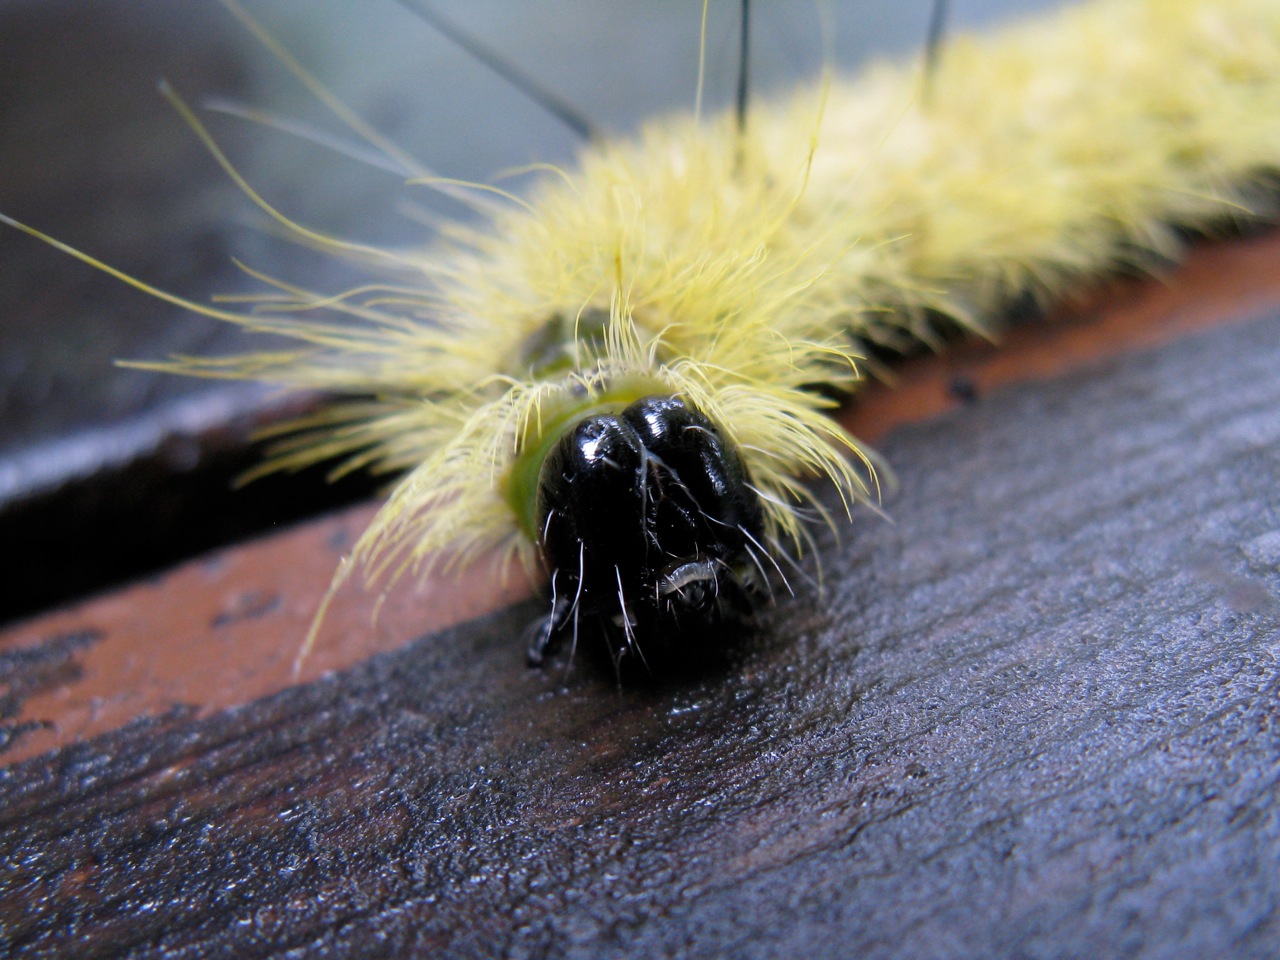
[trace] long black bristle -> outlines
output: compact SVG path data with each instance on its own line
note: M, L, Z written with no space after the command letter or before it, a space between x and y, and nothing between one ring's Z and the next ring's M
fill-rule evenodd
M945 35L948 4L947 0L933 0L926 38L925 49L923 88L924 101L928 104L931 94L940 56L940 48Z
M397 0L401 5L427 23L438 32L479 61L569 128L583 140L595 141L600 139L598 131L582 112L542 85L533 77L513 64L501 54L489 48L458 26L445 18L424 0Z
M749 46L750 0L742 0L741 9L740 42L739 68L737 86L736 119L739 135L745 133L749 94Z

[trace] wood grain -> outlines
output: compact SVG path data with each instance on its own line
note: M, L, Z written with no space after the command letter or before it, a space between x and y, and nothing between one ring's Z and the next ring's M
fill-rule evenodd
M2 664L12 759L28 744L43 746L0 770L0 952L44 956L454 956L1273 957L1280 946L1280 462L1280 314L1249 312L1274 297L1274 238L1238 245L1245 257L1272 245L1249 288L1212 292L1224 267L1163 308L1175 325L1199 313L1225 321L1125 352L1076 360L1023 381L980 380L976 400L890 431L878 443L899 479L883 519L860 512L850 535L820 538L823 592L799 578L737 643L619 685L587 655L541 672L524 668L516 636L539 606L527 602L378 654L385 640L339 610L336 672L304 684L254 679L283 663L218 631L249 623L291 651L315 584L276 602L226 599L341 546L340 519L240 549L250 552L297 542L214 591L196 575L241 562L238 551L6 635ZM117 663L147 658L144 632L158 662L187 663L161 686L137 679L131 707L68 734L58 707ZM1123 295L1116 310L1136 317L1180 281ZM228 697L222 670L241 671L244 697ZM945 398L949 370L928 388Z

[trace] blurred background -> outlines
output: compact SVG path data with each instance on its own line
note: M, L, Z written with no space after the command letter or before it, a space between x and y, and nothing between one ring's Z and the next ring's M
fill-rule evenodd
M137 577L203 551L374 494L374 484L358 476L330 486L320 470L232 489L234 478L254 463L253 430L306 405L254 385L200 381L116 368L113 360L237 352L249 345L240 331L160 302L9 228L0 226L0 541L6 573L0 580L0 624ZM0 0L0 210L162 289L199 301L257 287L232 260L305 287L337 292L356 280L347 267L285 240L226 177L155 87L162 76L197 109L219 101L257 110L353 144L357 140L215 0ZM573 132L393 0L246 0L246 6L297 58L364 119L441 175L484 181L506 168L534 161L569 164L579 143ZM605 132L623 134L654 113L693 107L701 7L697 0L437 0L434 8L574 106ZM202 120L254 188L284 213L312 228L362 242L416 245L427 229L406 214L406 202L432 204L431 192L340 151L238 117L201 110ZM906 57L920 48L928 26L930 0L852 0L822 4L755 0L752 27L752 90L763 94L814 74L828 55L849 70L870 56ZM731 105L737 69L738 3L712 0L708 33L707 109ZM951 33L1056 4L1049 0L951 0Z

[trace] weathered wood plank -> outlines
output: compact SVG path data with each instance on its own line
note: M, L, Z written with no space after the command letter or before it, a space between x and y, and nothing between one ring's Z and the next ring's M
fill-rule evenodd
M204 718L181 709L7 768L0 776L0 919L8 951L67 956L484 955L1272 957L1280 948L1280 378L1280 317L1270 314L1042 383L998 390L951 414L894 432L881 444L900 477L889 524L865 515L842 544L823 539L824 595L801 582L720 662L617 688L607 670L527 671L515 635L537 608L526 604L371 659L325 679Z
M417 588L406 582L378 601L380 616L372 623L375 598L355 584L333 598L318 644L298 677L290 666L335 567L369 519L371 506L361 506L330 518L200 558L124 590L71 606L0 632L0 650L22 651L20 657L62 657L59 637L92 635L96 642L75 649L55 684L25 683L1 724L9 733L2 760L12 762L115 729L139 717L164 713L179 704L197 705L205 713L245 703L336 669L527 596L527 583L518 576L501 577L493 565L476 564L460 578L438 577ZM1016 328L996 347L980 342L960 344L942 356L917 357L896 370L894 387L871 383L841 420L854 435L875 445L891 428L961 407L957 383L980 395L1005 385L1054 377L1127 351L1147 347L1280 303L1280 233L1200 247L1177 273L1157 282L1114 285L1069 315ZM104 524L126 525L133 512L103 493ZM218 504L230 498L212 496L203 513L210 522L224 520ZM62 535L73 539L80 528L61 517ZM254 499L262 515L273 501L269 491ZM155 498L155 486L137 488ZM48 549L60 542L45 536ZM294 492L290 507L303 498Z

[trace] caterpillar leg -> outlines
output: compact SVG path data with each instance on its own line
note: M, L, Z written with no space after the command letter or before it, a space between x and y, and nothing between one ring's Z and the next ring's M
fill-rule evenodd
M574 612L574 604L567 598L558 596L553 599L551 612L546 616L531 623L525 632L526 648L526 659L529 666L537 668L544 665L546 658L561 641L564 629L569 622Z

